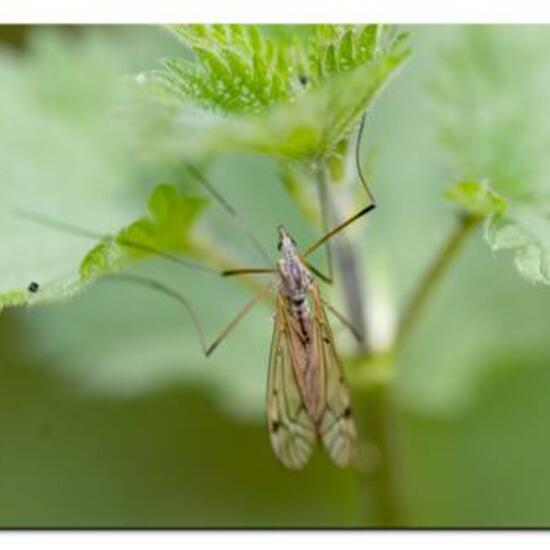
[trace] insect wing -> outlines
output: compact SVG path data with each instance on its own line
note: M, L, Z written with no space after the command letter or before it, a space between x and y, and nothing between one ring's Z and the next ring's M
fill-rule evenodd
M290 320L283 297L278 296L277 301L273 336L270 355L267 394L268 425L271 443L275 454L282 463L290 469L301 469L308 462L313 447L316 442L316 431L314 423L306 411L301 393L296 378L296 373L300 371L301 366L294 363L307 360L302 344L298 341L298 337L290 324Z
M357 440L357 435L351 407L351 401L349 391L345 381L343 369L335 349L332 333L317 289L315 287L312 291L313 317L314 322L313 333L313 354L319 362L319 367L324 374L325 380L325 406L324 411L317 424L317 429L324 446L334 463L339 466L343 467L349 464L355 453Z

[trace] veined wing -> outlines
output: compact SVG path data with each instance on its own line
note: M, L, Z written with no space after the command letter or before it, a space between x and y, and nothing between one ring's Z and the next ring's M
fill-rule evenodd
M270 355L267 394L268 427L272 446L275 454L284 465L291 469L301 469L308 461L313 447L316 442L316 428L306 410L296 377L296 373L303 371L303 364L295 364L307 360L306 352L296 332L291 325L292 320L288 314L283 296L278 295L276 303L276 310L273 336Z
M342 467L348 465L356 450L357 435L351 407L351 401L349 391L345 381L343 369L336 352L332 334L317 287L313 286L311 290L312 302L313 333L312 358L319 363L319 367L325 378L325 408L317 423L317 429L324 446L335 464Z

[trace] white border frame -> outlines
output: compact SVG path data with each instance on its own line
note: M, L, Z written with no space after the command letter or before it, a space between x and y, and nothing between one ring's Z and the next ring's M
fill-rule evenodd
M236 23L322 23L374 22L397 23L537 23L550 22L550 3L544 0L374 0L159 0L153 2L142 0L0 0L0 23L172 23L215 22Z

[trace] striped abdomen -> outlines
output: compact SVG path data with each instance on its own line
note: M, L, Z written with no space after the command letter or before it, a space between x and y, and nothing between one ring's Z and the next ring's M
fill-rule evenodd
M309 344L311 341L311 326L309 305L303 294L300 294L289 298L292 314L294 318L297 322L300 328L301 334L304 344Z

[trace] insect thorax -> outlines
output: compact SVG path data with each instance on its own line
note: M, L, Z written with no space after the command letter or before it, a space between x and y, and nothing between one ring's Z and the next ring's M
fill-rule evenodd
M279 288L280 292L288 298L291 302L299 304L304 301L306 295L313 281L311 274L297 254L292 243L283 243L281 250L282 258L278 261Z
M289 300L294 301L305 297L312 282L312 278L307 269L300 261L288 261L281 259L278 263L279 285L279 289Z
M313 278L295 250L295 246L293 241L284 239L281 244L280 249L282 256L277 265L279 278L279 291L286 298L290 313L297 323L304 343L305 345L311 341L311 325L309 304L306 297L313 282Z
M299 324L304 342L310 342L310 315L309 306L306 297L313 283L313 279L309 271L301 259L296 250L296 243L287 231L282 226L278 226L278 231L279 237L278 248L281 254L281 258L277 265L280 293L286 298L289 309L292 316Z

